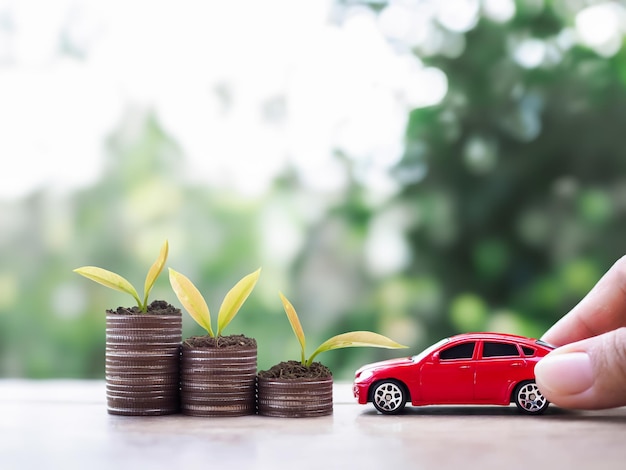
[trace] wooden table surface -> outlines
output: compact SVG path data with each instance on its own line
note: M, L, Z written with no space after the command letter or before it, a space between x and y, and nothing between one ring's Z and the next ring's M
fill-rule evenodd
M235 418L201 418L178 415L158 417L123 417L107 415L104 381L42 381L0 380L0 470L25 469L215 469L390 469L626 469L626 408L589 412L571 412L550 406L545 415L537 417L519 415L514 407L472 407L466 406L410 408L400 416L381 416L371 406L355 405L348 383L334 386L334 412L332 416L308 419L285 419L254 416Z

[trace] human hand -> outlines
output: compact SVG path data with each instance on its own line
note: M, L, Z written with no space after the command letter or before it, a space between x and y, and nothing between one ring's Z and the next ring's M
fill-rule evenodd
M584 409L600 409L626 405L626 256L615 263L580 303L546 332L542 339L559 347L540 360L535 367L536 382L540 390L549 401L561 407Z

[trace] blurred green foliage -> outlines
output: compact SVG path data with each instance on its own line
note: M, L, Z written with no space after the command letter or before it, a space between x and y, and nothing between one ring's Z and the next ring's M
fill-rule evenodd
M258 339L260 369L299 355L277 294L280 289L293 300L312 344L344 331L359 329L374 330L412 347L411 354L444 336L470 330L496 330L538 336L579 301L624 250L626 231L626 132L626 48L606 57L578 45L558 49L550 61L531 67L521 66L512 55L518 38L534 38L552 47L574 20L575 12L560 7L564 2L519 2L515 17L503 24L481 17L475 27L462 34L437 26L443 42L463 37L464 49L459 55L415 50L425 63L440 68L448 77L448 92L441 104L411 111L406 132L406 153L393 173L403 189L383 204L371 201L366 188L353 179L349 156L342 156L350 183L344 193L325 198L304 188L288 168L269 193L255 200L186 183L180 172L185 157L173 138L165 133L152 113L127 112L133 124L123 121L109 140L107 166L98 184L69 195L42 190L18 202L0 202L2 265L0 269L0 376L49 377L102 377L104 372L104 311L127 299L72 274L72 268L88 264L110 269L139 284L164 238L170 239L169 266L186 273L204 294L211 310L240 276L263 265L263 274L255 291L229 329ZM381 277L368 271L364 248L376 224L390 228L408 243L410 263ZM338 378L349 378L354 369L367 361L397 356L393 351L358 349L332 352L323 359ZM280 236L269 215L280 213L304 235L295 260L267 250L267 237ZM165 276L160 276L152 296L176 303ZM203 333L186 316L183 336ZM369 6L380 12L385 2Z

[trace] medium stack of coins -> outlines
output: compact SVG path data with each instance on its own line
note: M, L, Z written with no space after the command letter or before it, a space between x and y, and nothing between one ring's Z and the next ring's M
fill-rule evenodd
M202 348L192 347L185 343L182 348L180 378L181 376L181 410L183 414L198 416L239 416L255 414L256 410L255 389L257 362L257 348L249 346L238 348Z

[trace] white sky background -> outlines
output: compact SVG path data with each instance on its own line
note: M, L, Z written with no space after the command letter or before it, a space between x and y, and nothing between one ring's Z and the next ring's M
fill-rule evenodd
M438 70L426 69L411 54L395 52L380 31L375 14L360 9L341 26L330 23L332 1L311 0L294 2L289 0L206 2L182 1L142 1L0 0L0 156L4 165L0 180L0 198L20 197L45 184L67 190L96 181L102 166L104 139L112 132L128 103L154 109L166 131L180 143L188 161L188 178L253 194L263 191L288 162L294 165L309 186L328 191L342 186L341 171L335 171L334 149L340 149L365 165L364 177L383 191L390 189L391 181L384 177L385 171L400 159L408 109L438 102L446 92L445 76ZM83 59L61 53L62 40L84 54ZM263 110L278 102L278 117L269 120ZM223 106L218 90L227 90L231 106Z
M294 166L308 187L322 191L340 189L344 183L333 154L338 149L353 159L363 182L373 191L392 193L396 188L386 172L401 158L408 110L438 103L447 93L447 79L440 70L425 67L409 50L414 46L438 42L432 28L433 20L459 34L474 27L481 13L495 21L506 22L515 14L514 0L394 0L378 16L365 9L354 9L341 24L331 22L333 3L328 0L239 0L217 1L167 0L0 0L0 198L14 200L46 184L66 191L97 181L104 159L103 144L130 105L156 110L161 125L181 146L186 156L188 179L253 195L263 192L288 163ZM615 44L621 44L626 22L624 8L616 2L605 2L579 12L575 27L578 38L601 54L611 55ZM82 54L82 58L62 53L64 43ZM521 64L537 48L519 50ZM230 105L225 106L217 90L226 90ZM268 117L267 109L277 109L274 118Z

